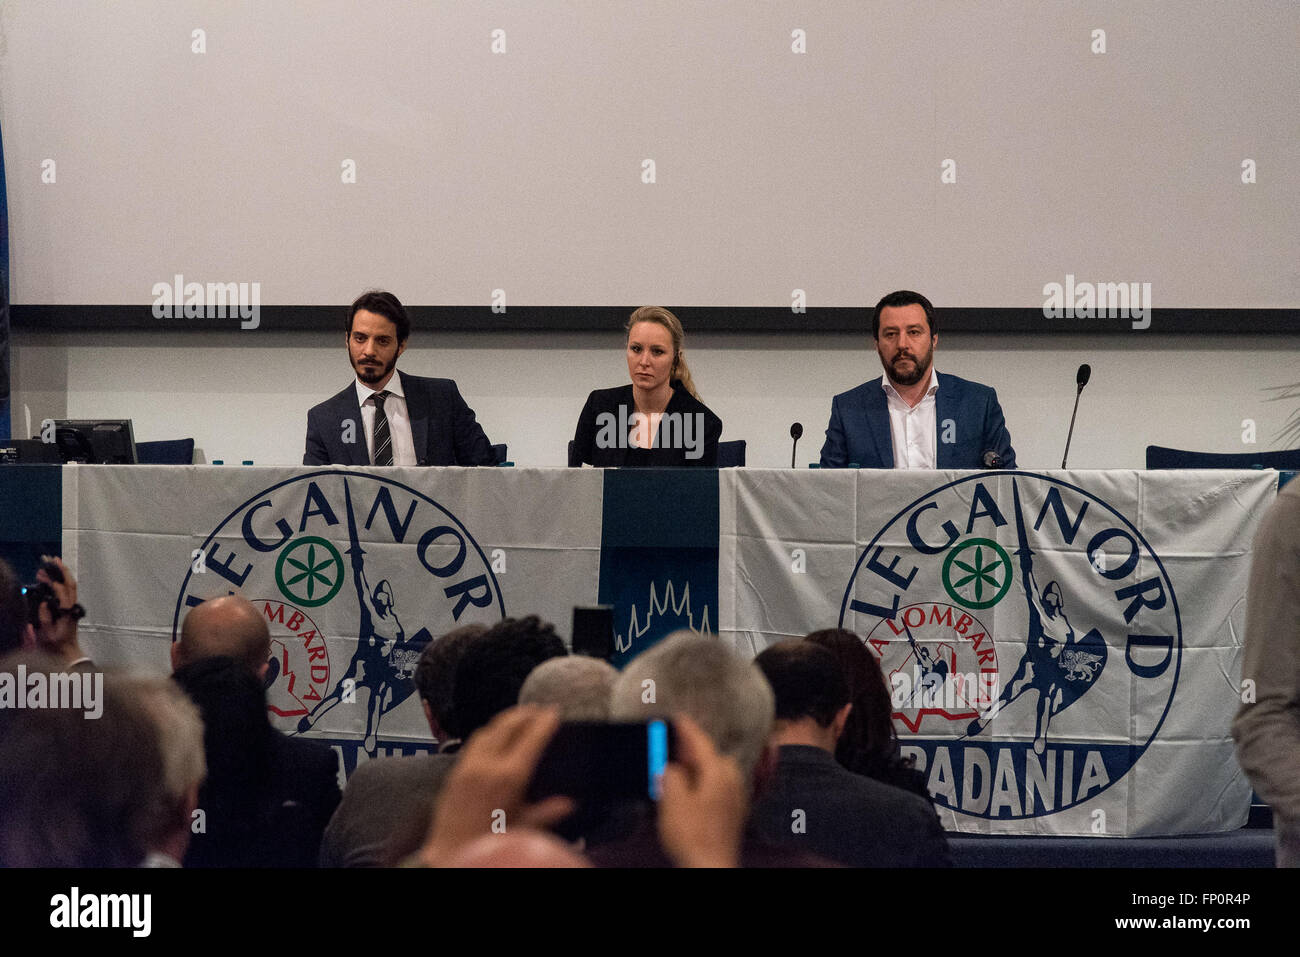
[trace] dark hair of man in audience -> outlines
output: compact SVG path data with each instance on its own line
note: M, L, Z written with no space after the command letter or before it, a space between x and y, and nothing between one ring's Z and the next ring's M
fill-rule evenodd
M877 660L859 636L845 629L825 629L808 634L807 640L830 650L837 659L848 686L853 708L836 750L836 759L848 770L909 790L931 799L923 774L915 770L913 759L902 757L892 719L892 704L890 691Z
M351 334L353 322L356 313L363 310L384 317L395 324L398 343L404 342L409 338L411 327L410 319L402 303L391 293L379 290L369 290L357 298L351 306L347 324L347 333Z
M796 721L810 717L822 728L829 727L841 709L850 702L849 688L834 652L816 643L795 639L780 642L767 648L754 659L771 686L775 696L775 718L779 721Z
M172 677L198 706L204 722L204 740L208 777L200 790L199 805L206 814L206 833L194 837L184 862L186 866L263 866L269 862L260 859L255 837L267 826L266 792L271 769L271 732L262 685L242 660L223 656L201 658L179 668Z
M157 731L151 718L108 675L103 682L101 716L88 720L80 708L0 709L0 867L135 867L143 861L166 800L164 766ZM24 651L0 659L0 671L16 674L19 665L26 665L27 674L65 672L63 662L40 652Z
M453 694L453 734L466 739L499 713L516 704L520 690L529 673L542 661L568 654L563 640L555 633L553 625L531 615L520 619L507 618L495 625L468 645L457 666Z
M27 605L21 590L21 585L12 567L0 558L0 655L19 650L23 645L23 637L28 622Z
M456 669L466 648L488 630L486 625L469 624L447 632L429 644L420 655L413 678L419 696L428 706L431 719L448 737L456 737L453 707Z

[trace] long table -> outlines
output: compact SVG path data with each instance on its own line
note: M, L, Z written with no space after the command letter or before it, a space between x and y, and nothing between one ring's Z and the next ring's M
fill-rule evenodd
M1276 493L1277 473L1253 471L918 472L761 470L420 469L84 466L0 475L0 495L46 503L40 515L7 516L4 539L36 534L56 501L58 538L81 583L83 643L102 664L166 670L169 647L189 606L235 590L257 603L272 627L275 679L267 694L273 717L282 729L326 739L338 747L349 770L369 756L428 748L428 733L408 680L423 644L458 624L536 613L566 633L574 605L613 605L619 664L678 628L711 635L748 656L783 638L840 625L862 635L890 681L902 744L929 776L946 828L972 833L1145 836L1229 831L1245 822L1250 791L1232 755L1229 725L1237 706L1249 548L1258 520Z

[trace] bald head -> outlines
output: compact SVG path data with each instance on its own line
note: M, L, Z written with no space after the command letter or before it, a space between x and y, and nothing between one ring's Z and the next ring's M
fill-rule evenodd
M206 600L191 610L184 619L180 638L172 647L173 670L202 659L221 656L234 658L245 663L259 679L265 675L270 653L269 629L265 618L251 602L237 594Z

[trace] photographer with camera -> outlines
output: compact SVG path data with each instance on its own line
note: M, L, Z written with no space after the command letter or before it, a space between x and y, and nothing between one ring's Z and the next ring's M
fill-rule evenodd
M93 670L93 662L78 644L77 623L85 612L77 602L77 587L75 579L59 557L43 556L41 566L36 575L36 584L29 587L21 586L11 567L0 559L0 654L19 649L37 649L57 657L67 670Z

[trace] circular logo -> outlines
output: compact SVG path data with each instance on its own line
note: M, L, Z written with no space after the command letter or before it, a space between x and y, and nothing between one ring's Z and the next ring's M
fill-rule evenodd
M285 597L306 607L316 607L327 603L341 590L344 580L344 565L338 550L326 539L316 536L307 536L294 541L281 550L275 569L276 584Z
M1161 560L1131 520L1100 497L1060 479L1029 472L980 473L935 488L889 519L874 535L858 559L843 598L839 625L861 634L886 673L904 752L915 759L938 803L962 815L994 819L1028 818L1059 812L1095 797L1127 775L1159 734L1175 693L1182 657L1181 618L1173 586Z
M984 538L972 538L950 549L944 561L942 579L945 590L952 599L968 608L983 609L993 607L1005 596L1011 585L1013 575L1011 561L1006 552L997 542Z
M506 614L501 590L484 552L462 522L438 502L405 484L363 472L334 469L303 474L263 489L230 512L202 543L203 560L187 566L173 619L173 641L187 610L206 599L232 593L277 596L253 601L270 628L272 649L267 668L267 704L276 726L289 733L311 730L339 742L360 743L370 755L376 753L381 725L386 739L401 744L428 739L428 728L410 680L421 652L434 638L464 623L497 621Z

